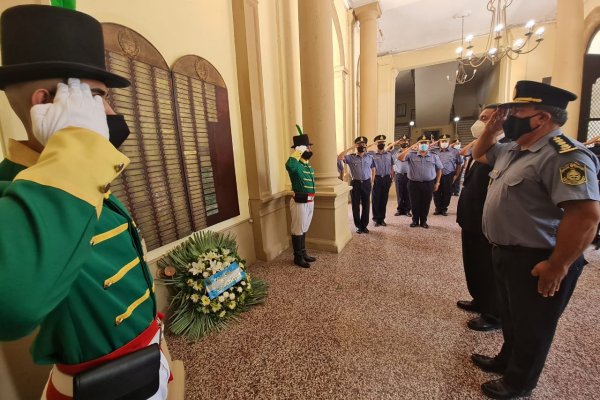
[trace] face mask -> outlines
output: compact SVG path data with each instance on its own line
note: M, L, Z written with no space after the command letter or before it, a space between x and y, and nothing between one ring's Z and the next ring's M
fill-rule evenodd
M461 145L459 144L457 144L453 147L457 150L460 150L461 149Z
M357 149L359 153L361 153L365 151L365 146L358 146Z
M379 143L377 146L377 147L379 150L383 150L385 147L385 143Z
M402 148L406 148L409 147L409 144L407 143L403 143L399 146Z
M511 140L516 140L523 135L531 132L539 127L531 128L530 123L530 119L534 117L540 113L533 115L529 117L520 118L510 115L503 124L503 129L507 138Z
M481 121L482 120L477 120L471 127L472 136L475 138L479 138L484 131L486 126L485 122Z
M429 147L429 145L427 144L420 144L419 146L419 150L422 151L427 151Z
M448 148L449 144L446 142L442 142L441 144L440 142L440 146L443 150L444 149Z
M301 157L306 160L308 160L312 157L313 153L312 151L306 151L302 153Z
M126 140L130 133L130 131L128 126L123 115L107 115L107 121L109 132L109 140L113 145L117 150L125 140Z

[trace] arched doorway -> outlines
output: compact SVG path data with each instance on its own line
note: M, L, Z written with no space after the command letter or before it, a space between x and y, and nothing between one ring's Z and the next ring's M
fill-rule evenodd
M584 142L596 137L600 137L600 39L600 25L589 42L588 46L584 59L584 69L581 96L581 107L579 125L578 140Z

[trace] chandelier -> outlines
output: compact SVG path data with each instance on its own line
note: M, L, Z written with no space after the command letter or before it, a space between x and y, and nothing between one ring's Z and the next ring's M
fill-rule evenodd
M542 26L534 32L535 20L529 20L524 27L524 36L513 40L506 17L506 9L511 5L513 0L488 0L486 9L492 13L490 28L485 49L477 55L473 46L474 34L464 35L464 18L470 15L472 11L466 11L453 17L456 19L461 18L461 46L456 49L458 65L456 73L456 84L465 84L474 78L478 68L482 66L485 62L489 62L493 65L505 57L511 60L515 60L522 54L526 54L535 50L543 39L544 28Z

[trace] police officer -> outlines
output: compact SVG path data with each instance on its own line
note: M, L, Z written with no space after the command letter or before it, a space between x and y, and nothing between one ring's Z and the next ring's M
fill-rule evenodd
M450 146L458 151L461 157L462 163L459 168L460 168L460 170L458 174L458 178L454 181L452 192L453 197L454 196L459 196L460 192L461 181L461 177L464 171L464 157L462 153L461 152L462 145L460 141L461 140L457 138Z
M394 174L392 153L388 149L386 142L386 136L382 134L374 137L374 142L377 146L377 151L372 153L375 173L372 196L372 202L373 220L376 226L387 226L385 220L387 203L389 196L389 192Z
M439 148L431 150L438 155L443 165L442 174L440 181L439 189L434 194L434 200L435 208L434 215L439 215L448 216L447 211L452 195L454 182L459 179L461 170L462 160L459 151L449 145L450 135L442 134L438 142Z
M295 151L291 154L286 163L286 169L289 175L294 195L290 201L291 221L291 231L294 256L294 264L303 268L310 268L309 262L315 262L316 258L308 255L305 246L305 236L312 219L314 208L315 184L314 175L314 171L309 161L313 154L312 150L312 146L307 135L303 133L300 127L296 125L299 134L293 137L293 147Z
M373 160L373 156L367 152L367 146L368 139L363 136L359 136L354 141L354 146L348 148L339 153L338 160L342 160L349 166L352 179L351 184L352 188L351 197L353 217L356 228L356 233L370 233L367 227L369 220L369 205L371 192L372 182L374 178L375 170ZM351 150L355 150L354 154L348 154Z
M567 119L566 109L568 102L576 99L575 95L565 90L538 82L520 81L516 84L513 102L503 105L493 113L480 138L474 146L473 157L492 166L491 179L483 212L483 232L494 247L492 253L494 272L498 283L504 343L499 353L493 358L473 353L472 360L481 369L503 374L502 378L484 383L481 390L491 398L507 398L528 395L536 386L552 342L558 321L572 294L585 262L582 254L593 239L600 217L598 182L599 163L595 156L580 143L563 135L559 129ZM494 143L494 135L502 129L512 143Z
M463 263L468 291L472 297L471 301L460 300L456 303L458 307L468 311L479 312L481 315L468 321L467 325L471 329L479 331L488 331L500 328L500 321L498 304L492 264L492 246L482 232L482 217L489 179L488 175L492 168L487 165L474 161L465 173L464 186L459 198L457 208L457 221L461 228L461 236ZM496 103L485 107L480 114L478 120L470 127L474 138L478 138L481 134L495 109L498 107ZM474 142L472 142L464 148L466 154L471 149Z
M400 152L409 147L409 141L404 135L403 137L394 143L400 145L400 149L393 151L394 167L393 165L394 173L394 180L397 199L397 209L395 216L405 215L411 217L412 215L410 211L411 207L408 191L408 178L407 176L409 163L405 161L400 161L397 156Z
M409 227L415 227L419 226L428 229L427 219L433 194L439 187L443 167L440 158L435 154L429 151L429 146L432 141L423 134L416 144L407 148L399 154L397 158L401 161L407 161L409 166L407 175L409 180L408 184L408 188L412 210L412 222Z

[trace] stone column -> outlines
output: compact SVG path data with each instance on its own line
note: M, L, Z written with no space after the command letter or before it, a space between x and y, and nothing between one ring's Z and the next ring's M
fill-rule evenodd
M330 251L339 252L351 238L348 222L347 195L349 188L339 180L336 166L337 152L336 144L332 28L332 1L318 0L298 0L298 7L302 101L302 111L303 129L313 144L314 157L310 160L315 170L315 174L317 190L314 215L307 239L310 246Z
M581 93L585 47L584 38L584 0L557 0L556 35L556 45L552 77L552 85L571 91L579 97ZM577 138L577 134L580 106L580 99L570 103L568 107L568 120L562 129L563 133L573 138Z
M377 135L378 103L377 91L378 87L377 64L377 19L381 14L380 6L378 1L354 9L354 12L360 24L360 117L359 134L371 138Z

